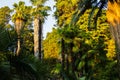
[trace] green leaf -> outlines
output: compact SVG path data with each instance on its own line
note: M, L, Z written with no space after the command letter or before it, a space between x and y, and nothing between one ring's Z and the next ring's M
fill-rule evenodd
M77 79L80 80L86 80L86 79L85 75L84 77Z
M85 63L84 61L81 61L78 66L79 71L82 67L84 67Z

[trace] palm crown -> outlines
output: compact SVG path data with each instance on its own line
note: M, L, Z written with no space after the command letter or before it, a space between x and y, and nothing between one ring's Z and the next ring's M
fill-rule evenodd
M44 5L47 0L38 0L40 1L36 0L30 0L31 2L34 6L32 12L33 16L37 18L40 18L43 22L44 20L44 19L47 15L48 17L47 11L51 9L49 8L51 7L45 6Z

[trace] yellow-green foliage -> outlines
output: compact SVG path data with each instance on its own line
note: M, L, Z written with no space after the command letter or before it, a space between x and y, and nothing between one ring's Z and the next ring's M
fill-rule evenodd
M112 60L116 55L115 48L115 44L113 39L109 40L106 44L108 45L106 49L108 52L106 55L108 58Z
M22 46L26 46L22 49L24 50L25 48L27 52L28 50L28 53L32 53L33 51L34 44L33 39L33 35L32 31L27 28L24 28L24 33L21 35L23 39L23 43Z
M92 27L96 24L94 24L94 20L98 11L98 9L96 9L94 13L96 14L91 18L91 22L89 27L92 28L89 32L88 27L88 22L91 9L88 9L79 19L77 23L78 26L80 26L80 30L81 29L87 33L84 34L88 33L86 34L90 34L92 35L88 36L92 38L92 40L99 41L98 39L101 37L102 40L104 40L105 49L107 52L106 56L110 59L114 58L115 56L115 49L114 44L113 42L110 46L109 42L111 42L111 38L109 30L109 25L107 24L106 15L105 13L107 12L104 10L102 10L102 13L100 17L98 17L98 19L96 23L97 23L97 27L96 31L94 27ZM57 0L56 5L56 10L55 14L57 17L58 24L59 26L63 26L69 24L71 20L73 15L77 8L75 8L79 5L76 3L80 2L77 0ZM90 40L88 39L87 38L85 42L91 44L92 44ZM77 47L76 49L75 46L73 50L76 51ZM111 49L112 47L112 51Z
M76 7L77 9L77 4L78 0L57 0L56 7L57 9L55 13L56 16L59 17L58 20L58 25L63 26L65 24L69 24L72 18L73 13L74 15L75 9Z
M9 23L10 17L10 13L11 11L9 7L5 6L3 7L1 7L0 10L0 27L4 27Z
M105 15L106 11L104 10L102 11L102 15L98 18L97 23L97 29L96 30L94 29L88 30L88 18L89 20L88 16L89 18L89 14L91 10L92 9L90 9L86 11L85 14L82 15L77 23L78 26L79 24L80 28L81 29L86 31L86 34L92 34L89 36L93 39L91 40L94 40L98 42L100 37L101 40L104 40L105 49L107 52L106 57L107 55L108 59L112 59L116 57L115 49L115 45L113 39L111 39L109 28L109 26L106 20L106 13ZM94 24L94 22L93 24L95 16L93 16L93 18L91 20L91 26L89 27L93 28ZM85 42L88 44L92 44L90 39L87 39ZM96 12L99 10L96 10L95 13L96 15Z
M43 48L44 54L44 58L57 58L58 60L59 56L59 48L58 44L59 40L59 36L56 29L53 29L52 32L48 33L46 38L43 42Z

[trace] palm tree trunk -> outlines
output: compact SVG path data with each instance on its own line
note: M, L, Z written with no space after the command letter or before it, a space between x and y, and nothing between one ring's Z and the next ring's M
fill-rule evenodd
M16 55L18 56L20 53L21 47L20 38L18 38L17 44L17 48Z
M23 21L20 19L16 19L15 26L15 27L17 34L18 38L17 45L16 55L18 56L20 54L21 46L20 38L22 27L23 29Z
M42 24L40 19L39 18L35 18L34 21L34 56L39 59L41 60L42 59L41 50L41 43L42 29Z
M117 62L118 68L119 79L120 77L120 72L119 74L120 70L120 23L119 25L114 27L112 26L110 26L110 30L112 34L115 41L116 48L116 52L117 56L116 54L117 58Z
M110 24L110 30L115 41L116 49L117 58L118 68L118 74L120 79L120 7L118 3L114 1L115 2L112 2L108 1L108 7L106 15L107 15L107 19Z

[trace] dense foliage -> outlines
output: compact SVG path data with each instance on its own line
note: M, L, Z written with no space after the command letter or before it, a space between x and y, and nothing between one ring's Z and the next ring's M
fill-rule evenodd
M43 42L43 46L44 58L53 58L60 59L60 58L59 51L60 53L59 48L59 44L58 46L59 38L59 34L58 34L56 29L53 29L51 33L47 33L47 37L46 38Z
M22 1L13 5L13 10L6 6L1 8L0 9L0 80L56 80L119 80L119 77L117 65L118 56L115 49L116 41L114 42L113 38L111 37L109 25L106 18L106 9L103 8L106 4L107 0L102 0L98 1L94 0L55 0L56 4L55 3L56 10L54 14L57 22L56 24L58 27L52 29L52 32L49 32L44 40L42 40L42 30L44 21L47 15L49 16L47 12L51 8L43 4L48 0L30 0L33 6L26 6L24 2ZM8 24L12 20L14 24ZM113 3L115 2L112 0L108 0ZM90 3L88 6L86 2Z

